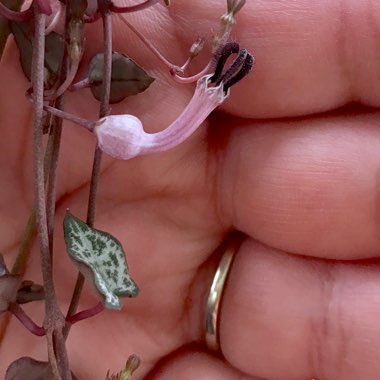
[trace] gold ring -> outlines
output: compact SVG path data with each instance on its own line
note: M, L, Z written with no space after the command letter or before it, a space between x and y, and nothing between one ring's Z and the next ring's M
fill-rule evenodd
M235 254L239 248L244 237L239 233L235 233L222 248L224 250L214 276L207 301L206 313L205 336L205 340L207 347L211 350L216 351L220 351L220 344L218 332L219 328L219 314L223 293L228 276Z

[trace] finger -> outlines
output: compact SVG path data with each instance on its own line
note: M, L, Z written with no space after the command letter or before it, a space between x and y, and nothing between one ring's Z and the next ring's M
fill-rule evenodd
M223 354L235 366L244 372L252 375L273 379L320 379L371 380L377 378L380 370L379 355L380 324L378 317L380 310L380 269L378 265L321 261L293 256L267 248L250 240L243 245L235 258L225 291L220 317L220 335Z
M160 362L145 379L154 380L178 380L176 379L187 380L199 379L208 380L260 380L260 379L246 375L228 365L219 359L203 352L192 350L187 350L172 355Z
M380 252L379 180L380 166L380 131L375 124L377 113L358 116L350 115L282 122L254 123L245 122L231 130L229 124L226 128L229 144L222 152L216 189L220 213L237 228L270 246L290 252L330 258L358 258L379 256ZM211 133L221 136L224 132L219 123Z
M301 0L288 1L248 1L237 17L238 23L232 34L233 38L251 51L257 60L254 73L232 91L231 101L226 105L226 110L240 116L257 117L273 117L303 115L332 109L353 101L373 106L380 105L380 51L378 45L380 21L380 3L370 0L355 2L341 2ZM211 32L219 29L220 16L225 12L227 2L216 0L205 2L201 0L191 1L180 0L175 2L167 9L158 4L148 18L142 11L130 18L168 57L180 65L186 56L186 50L199 35L210 36ZM115 41L150 64L160 65L152 54L139 45L138 49L133 47L135 40L124 26L118 24L118 30ZM198 60L198 70L208 59L207 48ZM157 31L165 33L164 39Z

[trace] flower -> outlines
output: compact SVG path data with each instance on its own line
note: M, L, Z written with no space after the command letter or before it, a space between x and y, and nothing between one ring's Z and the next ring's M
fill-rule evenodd
M100 148L106 153L114 158L126 160L139 156L166 151L177 146L191 136L216 107L223 103L229 96L230 88L248 74L253 67L254 61L252 55L248 53L246 49L241 49L236 42L230 42L221 47L215 56L216 63L214 73L202 76L198 81L193 95L190 101L178 118L168 127L162 131L150 134L145 131L141 122L136 116L127 114L107 116L95 122L89 121L47 105L43 107L55 116L70 120L95 133ZM236 58L227 69L223 68L231 54L237 54Z
M180 144L193 134L214 109L224 102L229 96L229 88L244 77L251 70L253 63L253 58L245 49L241 49L236 42L225 45L218 54L217 68L214 74L203 76L198 80L194 94L190 101L181 114L171 125L162 131L154 133L146 133L139 119L132 115L115 115L107 116L99 120L94 130L98 140L99 147L106 153L115 158L126 160L139 156L166 151ZM238 53L237 58L223 74L223 67L231 53Z

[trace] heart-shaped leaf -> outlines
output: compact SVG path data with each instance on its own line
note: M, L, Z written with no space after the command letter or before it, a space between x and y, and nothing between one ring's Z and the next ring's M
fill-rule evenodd
M64 234L67 250L69 254L87 280L92 280L98 291L103 296L106 307L112 309L121 309L121 302L119 296L135 297L138 293L138 288L129 275L124 251L119 241L108 233L103 231L91 228L85 223L67 211L64 221Z
M113 52L112 57L112 69L111 84L110 103L117 103L129 96L136 95L146 90L151 85L155 78L150 77L144 70L131 59L125 55ZM97 100L101 101L102 93L102 87L104 60L104 56L101 52L93 57L90 63L88 77L92 94Z
M63 37L52 31L45 39L45 84L47 88L51 88L58 78L63 57L64 47L65 43ZM30 80L31 76L32 49L33 37L29 23L15 22L10 23L12 33L14 36L19 50L21 66L26 77Z
M8 368L5 376L5 380L49 380L53 378L49 363L48 362L38 361L30 357L21 357L13 362ZM77 380L77 379L72 373L72 379Z

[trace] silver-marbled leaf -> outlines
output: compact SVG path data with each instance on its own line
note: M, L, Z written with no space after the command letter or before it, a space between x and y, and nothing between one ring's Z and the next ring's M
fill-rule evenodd
M89 270L90 269L96 288L104 298L104 303L107 308L114 309L121 309L121 304L120 297L135 297L138 293L138 287L129 275L125 254L120 242L109 233L92 228L69 212L67 212L64 221L64 234L67 250L70 256L78 265L78 269L83 273L87 279Z

